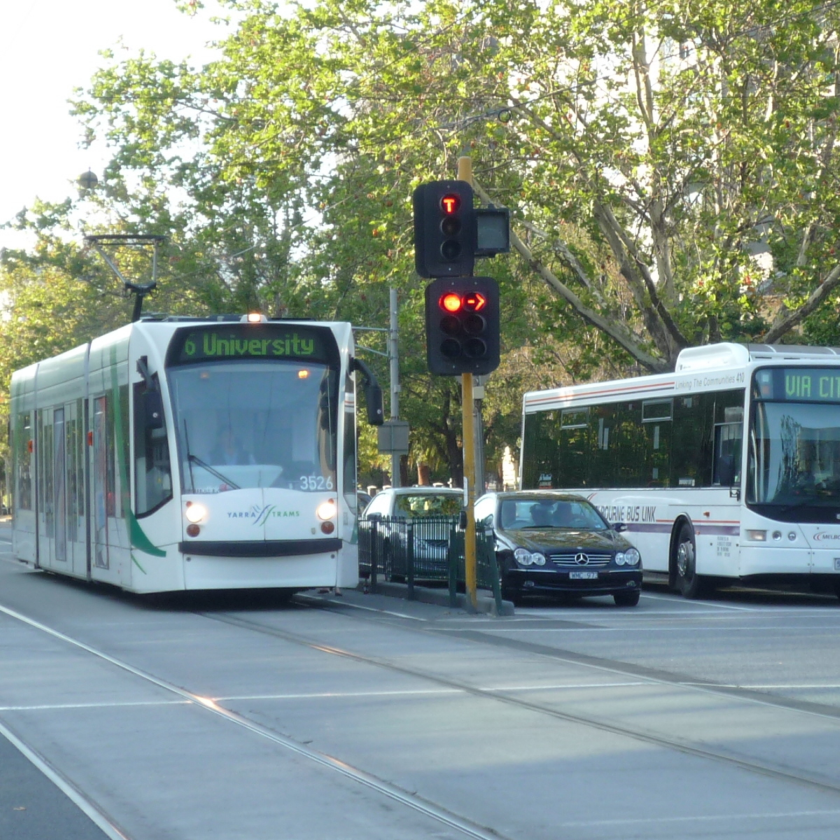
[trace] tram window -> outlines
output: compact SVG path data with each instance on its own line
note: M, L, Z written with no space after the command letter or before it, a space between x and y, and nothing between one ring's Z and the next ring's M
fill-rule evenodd
M30 441L33 437L31 422L31 416L29 412L19 414L16 434L17 438L16 448L18 461L18 494L14 502L16 509L25 510L32 510L32 454L29 447Z
M134 415L135 509L138 516L151 513L172 497L172 485L169 449L159 388L148 390L144 382L134 385ZM156 375L152 378L157 381Z

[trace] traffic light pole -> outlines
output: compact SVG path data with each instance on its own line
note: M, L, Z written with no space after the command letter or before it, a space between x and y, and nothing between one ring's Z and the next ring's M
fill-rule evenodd
M500 295L498 282L492 277L475 275L475 260L479 257L490 257L509 250L509 213L505 208L475 207L471 158L459 157L457 179L424 182L416 187L412 195L414 225L415 269L418 276L432 279L424 291L427 362L429 372L435 375L462 377L462 428L465 501L465 579L469 607L477 611L477 561L474 504L483 487L476 482L476 441L474 375L487 375L498 368L500 361Z
M473 373L462 373L462 421L464 476L466 488L465 574L465 586L467 598L472 609L477 611L477 574L476 551L476 534L474 510L474 503L476 498L475 481L475 456L473 378ZM458 158L458 171L457 178L472 185L472 166L470 157L464 156Z

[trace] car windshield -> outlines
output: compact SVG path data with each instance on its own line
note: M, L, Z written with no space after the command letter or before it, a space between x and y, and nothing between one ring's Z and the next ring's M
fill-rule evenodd
M458 494L402 494L395 499L394 515L414 518L428 516L457 516L462 506L462 496Z
M583 500L559 500L547 498L530 497L526 499L506 499L501 502L500 513L500 527L507 530L526 529L546 529L607 530L607 525L592 505Z

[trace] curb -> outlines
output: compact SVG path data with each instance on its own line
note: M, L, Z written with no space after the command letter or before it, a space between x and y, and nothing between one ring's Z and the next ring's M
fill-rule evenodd
M473 609L465 593L456 593L456 607L470 614L486 614L495 617L514 616L514 603L502 600L502 612L497 611L495 597L481 590L477 594L477 608ZM448 589L432 588L414 585L414 600L425 603L451 608L450 595ZM376 586L370 586L364 581L359 584L358 591L370 591L368 593L401 598L409 601L407 584L377 581Z

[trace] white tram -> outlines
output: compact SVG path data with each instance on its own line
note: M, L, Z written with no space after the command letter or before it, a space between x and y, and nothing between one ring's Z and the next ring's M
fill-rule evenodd
M173 318L140 320L65 353L14 373L11 385L11 477L14 556L33 567L143 593L194 589L348 587L358 583L356 473L355 370L363 373L369 422L382 423L381 391L366 365L354 358L351 324L268 320L262 315L212 320Z

